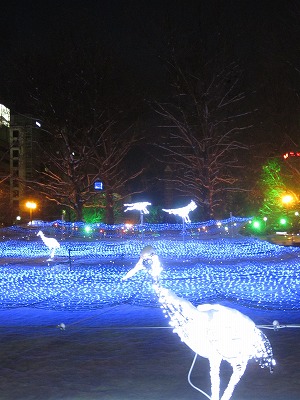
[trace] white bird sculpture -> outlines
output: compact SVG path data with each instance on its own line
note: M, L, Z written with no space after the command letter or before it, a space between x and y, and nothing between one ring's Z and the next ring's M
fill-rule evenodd
M170 318L170 324L183 342L197 354L209 360L211 384L211 397L206 396L212 400L230 400L235 387L243 375L249 359L255 359L261 367L269 367L271 372L275 363L270 342L263 332L259 330L251 319L237 310L217 304L205 304L195 307L188 301L179 297L174 293L160 285L159 279L162 269L159 258L151 246L146 246L142 251L138 263L122 278L125 280L135 275L138 271L145 270L149 273L153 280L153 288L157 295L166 316ZM226 389L220 399L220 367L223 359L231 365L233 371Z
M125 212L135 210L139 211L144 214L149 214L149 209L148 211L147 206L149 206L152 204L148 202L135 202L137 203L132 203L124 204L125 207L128 207L123 211Z
M41 238L43 242L48 248L50 252L50 260L52 260L54 258L55 252L59 247L60 249L60 243L54 238L46 237L42 231L37 232L37 236L41 237Z
M172 214L180 216L183 220L184 222L189 223L191 222L189 215L190 212L195 210L197 207L196 203L192 200L187 206L179 208L173 209L162 209L162 211Z

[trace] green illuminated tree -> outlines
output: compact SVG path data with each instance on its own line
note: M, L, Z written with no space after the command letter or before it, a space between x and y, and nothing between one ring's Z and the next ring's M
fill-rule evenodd
M258 213L262 217L267 217L269 227L275 227L282 216L288 215L292 208L284 205L282 200L284 195L290 191L289 186L289 176L283 163L278 159L271 159L263 166L261 178L261 186L263 194L263 201Z
M262 169L261 182L264 196L263 203L259 211L261 215L271 216L274 212L282 210L282 205L280 200L281 196L286 190L285 184L283 182L281 171L281 167L277 159L272 159L265 164Z

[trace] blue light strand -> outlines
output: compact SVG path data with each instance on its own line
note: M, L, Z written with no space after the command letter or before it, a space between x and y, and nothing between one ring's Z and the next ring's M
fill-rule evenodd
M229 234L230 230L236 232L248 223L253 218L237 217L233 217L222 220L212 220L199 222L185 223L183 232L183 223L175 223L153 224L147 223L139 224L125 223L112 225L101 223L87 224L83 222L67 222L60 220L49 222L39 221L36 225L36 232L41 229L46 233L56 235L63 235L67 237L91 237L100 239L106 237L133 237L138 236L142 233L149 236L172 235L178 235L193 236L197 237L206 233L221 234ZM29 232L25 226L15 225L14 226L2 229L1 231L5 236L14 235L28 239Z
M175 259L189 259L208 260L211 262L220 262L228 260L239 262L244 259L264 259L268 260L271 257L290 256L288 257L300 256L299 248L295 247L286 247L280 246L252 238L240 238L235 239L225 238L215 238L211 240L191 240L181 241L169 239L155 239L146 241L137 239L124 239L117 242L103 241L94 241L90 242L61 240L61 247L56 253L56 257L69 257L69 250L73 256L82 257L86 259L111 258L117 258L124 257L132 259L139 257L140 252L146 244L154 247L157 251L162 259L166 258ZM34 241L13 240L0 243L0 253L2 258L33 258L44 257L49 254L47 247L42 244L41 241L35 239Z
M111 242L96 242L62 241L54 263L44 263L49 250L38 241L11 240L0 243L0 252L5 263L0 267L0 308L28 307L62 310L79 310L100 308L105 306L126 303L147 306L157 304L149 281L141 274L129 281L124 282L120 279L136 262L142 248L147 244L140 240L131 240ZM155 240L149 242L156 250L164 264L163 285L183 297L196 304L226 300L250 307L278 310L299 310L300 267L299 248L279 246L251 238L219 238L213 240L191 241ZM73 261L70 269L68 258L70 248ZM28 261L22 266L22 260Z

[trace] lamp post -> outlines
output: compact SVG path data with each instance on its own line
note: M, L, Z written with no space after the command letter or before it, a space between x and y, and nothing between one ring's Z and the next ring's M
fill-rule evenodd
M31 201L27 201L26 203L26 207L29 209L30 217L30 225L32 225L32 218L33 210L36 209L37 205L35 202Z

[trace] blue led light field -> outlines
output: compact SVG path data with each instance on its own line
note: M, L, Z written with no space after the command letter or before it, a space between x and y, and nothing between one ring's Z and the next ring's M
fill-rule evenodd
M253 308L260 308L278 310L299 310L300 260L299 248L279 246L251 238L241 238L218 237L213 239L197 240L193 239L181 240L159 239L144 240L134 239L96 241L62 240L60 248L52 261L47 261L48 249L38 240L3 240L0 244L2 263L0 270L0 308L27 307L62 310L80 310L100 308L105 306L124 303L143 305L157 305L150 282L143 273L128 281L122 281L122 277L137 261L143 247L150 244L156 249L164 267L162 275L163 285L183 297L195 303L229 301Z

